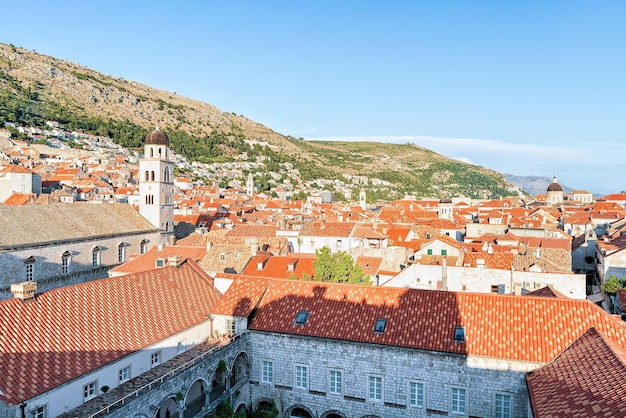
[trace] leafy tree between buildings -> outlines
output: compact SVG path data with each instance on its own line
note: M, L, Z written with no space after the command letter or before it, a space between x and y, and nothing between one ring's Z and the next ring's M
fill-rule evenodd
M351 255L343 250L332 254L329 247L325 246L316 250L317 259L313 262L314 270L314 279L318 281L334 283L365 284L371 284L369 276L365 275L360 266L356 264Z

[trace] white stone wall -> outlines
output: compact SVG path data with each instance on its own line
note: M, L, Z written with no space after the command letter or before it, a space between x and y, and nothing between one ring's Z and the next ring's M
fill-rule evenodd
M159 232L153 233L117 236L60 243L36 247L29 247L12 251L6 251L0 252L0 271L4 272L0 278L0 292L5 296L12 283L22 282L26 280L26 273L25 260L32 256L36 259L33 268L33 281L39 282L41 291L46 287L46 281L63 282L62 277L67 276L76 276L75 282L80 282L81 272L87 277L94 268L92 262L93 250L96 246L100 248L100 265L97 270L118 265L118 246L124 243L126 261L131 254L139 254L141 241L146 240L149 248L159 242ZM71 255L68 274L62 274L61 264L62 256L67 250Z
M330 410L337 410L351 417L374 415L381 417L394 417L444 415L450 413L450 391L453 386L466 389L469 416L485 417L492 416L493 399L496 392L510 394L514 400L514 417L527 417L529 400L525 379L527 373L539 365L493 359L467 358L466 356L418 350L295 336L257 332L251 331L249 348L251 365L250 386L252 403L255 407L260 400L273 399L275 391L279 390L283 411L297 405L304 406L317 417ZM409 380L416 380L424 383L425 407L421 409L408 406L407 394ZM370 375L381 376L383 381L383 402L368 401L368 379ZM343 379L343 395L328 394L329 369L341 370ZM308 366L309 374L308 390L296 389L294 383L295 364ZM273 361L274 384L261 383L261 360Z
M119 385L119 370L125 367L130 367L130 378L133 378L151 369L151 355L157 351L161 353L161 364L171 359L179 354L179 343L184 343L184 351L200 343L205 341L209 338L210 326L207 320L197 325L163 340L158 343L117 360L43 394L27 401L28 411L38 406L46 405L47 412L49 417L55 417L76 407L83 403L83 386L91 382L96 382L96 396L102 395L101 388L106 384L111 390ZM22 418L17 412L15 418Z
M566 296L573 299L586 299L586 279L585 274L564 273L549 273L516 271L452 266L447 266L446 270L447 280L447 289L451 291L463 291L483 293L491 293L491 285L505 284L505 293L513 293L515 284L519 283L524 288L531 291L550 285ZM437 289L437 285L442 281L444 269L440 266L413 264L396 276L380 285L386 286L419 289Z

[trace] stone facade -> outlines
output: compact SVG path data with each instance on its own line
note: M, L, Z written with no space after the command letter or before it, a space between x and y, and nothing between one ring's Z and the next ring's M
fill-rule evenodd
M108 269L118 265L127 260L131 254L141 252L142 243L147 247L157 243L160 234L156 231L151 233L145 233L92 237L56 243L47 243L47 245L32 245L0 252L0 271L4 272L0 280L0 299L11 298L10 284L26 281L34 281L38 283L38 292L106 277ZM67 271L63 266L64 254L68 258ZM97 252L98 262L94 266L94 251ZM124 259L119 260L121 250ZM31 275L27 276L27 270Z
M452 388L464 390L466 404L465 413L458 416L486 417L493 416L495 395L510 397L513 407L513 417L528 417L529 400L525 379L527 373L539 365L493 359L469 358L467 356L419 350L296 336L256 332L251 331L249 350L251 364L250 381L251 398L253 406L264 400L273 399L278 390L285 415L295 408L301 408L313 416L324 416L332 413L340 416L361 417L367 416L392 417L452 415ZM409 406L409 381L423 384L423 403L421 407ZM329 388L330 370L342 372L342 391L338 394L331 394ZM382 396L380 400L370 400L370 377L380 378ZM263 361L272 363L274 383L263 382L261 366ZM300 389L296 387L296 367L307 368L306 388Z

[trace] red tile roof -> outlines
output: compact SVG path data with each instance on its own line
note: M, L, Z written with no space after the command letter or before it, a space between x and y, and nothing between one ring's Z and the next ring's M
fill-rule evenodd
M242 278L240 277L235 279L226 292L220 299L211 313L218 315L223 315L241 317L246 318L250 315L258 300L260 300L270 279L254 277L250 277Z
M0 399L13 406L138 350L142 349L203 321L219 299L220 294L213 286L213 280L194 263L189 260L178 268L168 267L135 274L99 280L42 293L33 301L25 303L17 298L0 301Z
M626 328L623 322L615 319L589 301L487 294L462 293L309 282L272 280L263 298L250 328L257 330L380 344L538 363L551 362L577 338L593 326L626 348ZM295 327L292 322L300 309L311 312L305 327ZM383 334L372 333L376 318L387 318L387 328ZM466 343L456 343L453 338L456 325L466 329Z
M155 245L147 252L125 263L110 270L111 273L124 274L136 273L149 270L156 268L156 259L163 259L166 265L169 257L180 256L182 260L191 259L196 262L200 261L206 253L206 247L188 246L189 247L179 246L174 246L168 245L160 249Z
M592 327L581 336L553 362L531 373L527 378L534 418L554 418L567 417L576 418L599 417L626 417L626 411L626 351Z

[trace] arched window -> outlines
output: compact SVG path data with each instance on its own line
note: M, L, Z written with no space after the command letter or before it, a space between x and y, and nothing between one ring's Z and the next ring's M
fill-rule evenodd
M101 251L100 247L97 246L93 248L92 253L92 267L96 267L100 266L101 262Z
M69 272L70 265L71 259L71 254L69 251L65 251L62 255L61 266L61 273L64 274L68 274Z
M154 149L152 148L150 148L150 157L154 157Z
M153 171L151 171L151 181L154 181L155 179L155 172Z
M145 171L145 181L149 181L149 172L147 171Z
M118 261L119 263L123 263L125 260L126 247L124 243L120 243L118 246Z
M160 157L162 156L162 150L160 146L158 149L159 158Z

